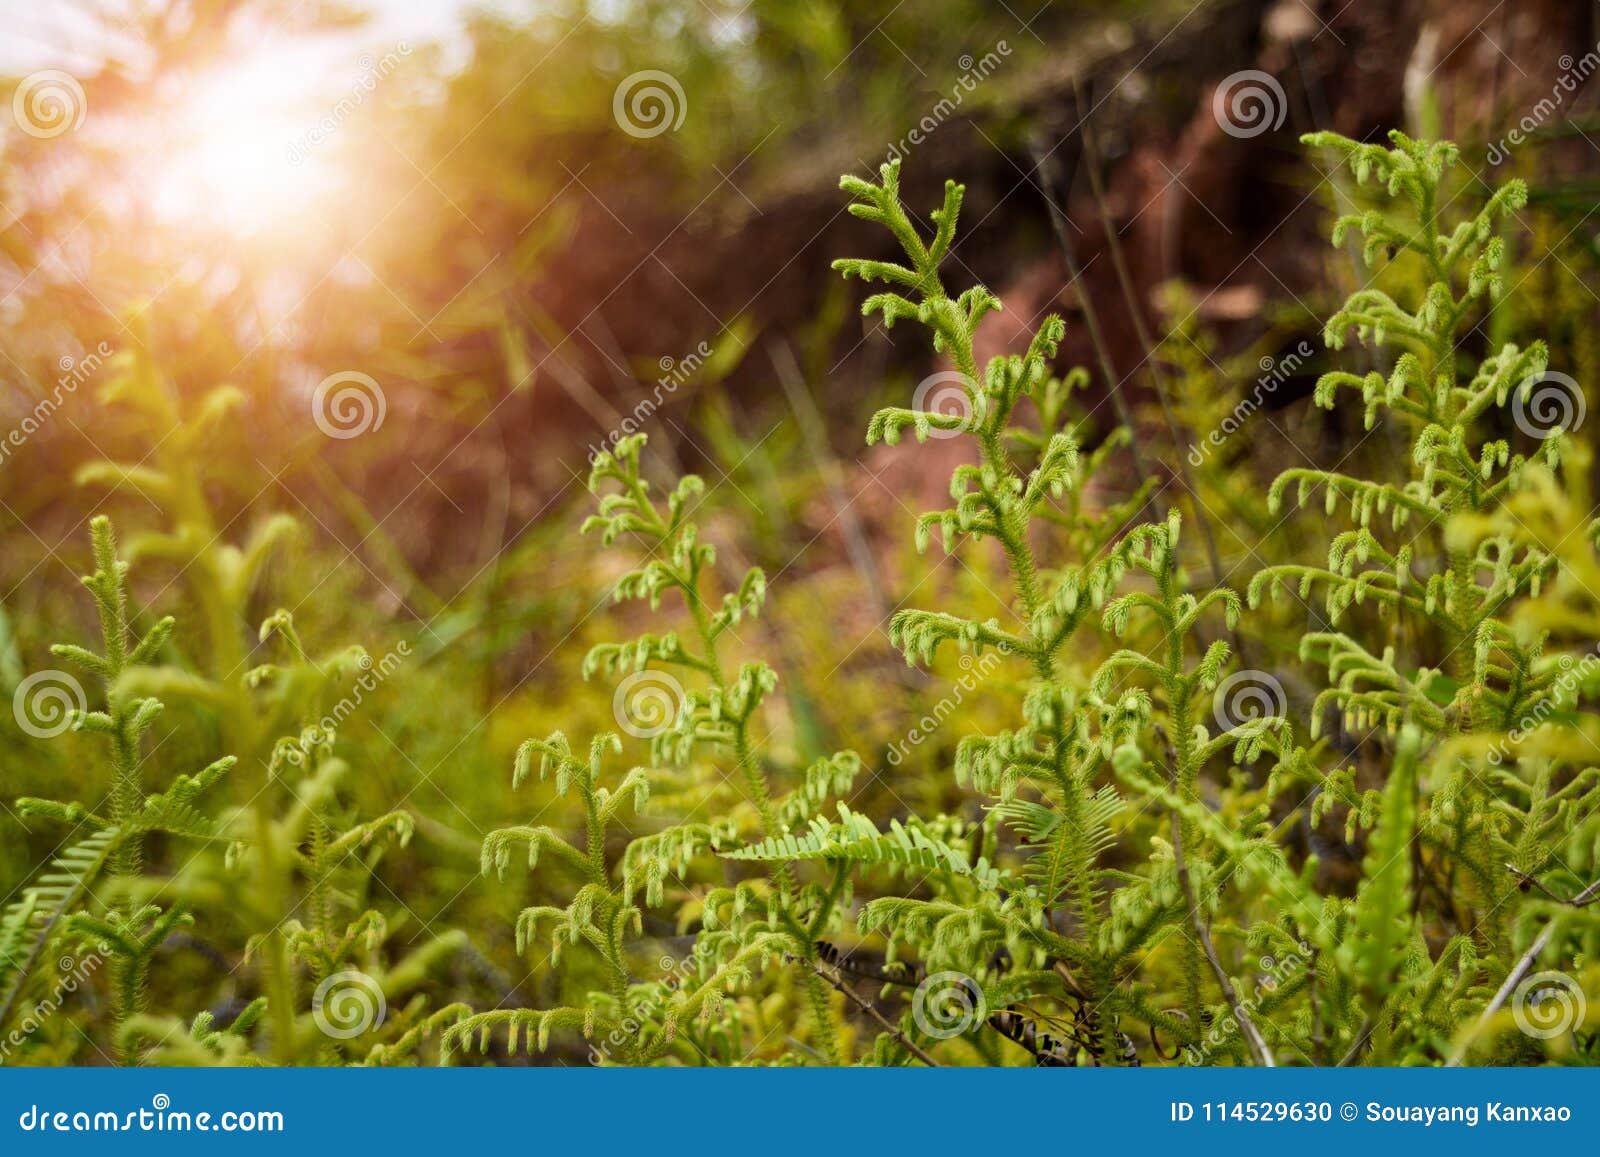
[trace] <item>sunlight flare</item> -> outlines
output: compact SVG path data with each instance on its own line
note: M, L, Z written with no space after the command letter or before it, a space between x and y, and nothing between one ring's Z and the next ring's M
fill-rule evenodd
M240 68L216 71L194 78L170 104L153 134L158 142L156 155L149 163L148 208L164 224L216 231L242 237L290 230L321 217L342 183L336 159L338 133L333 114L351 105L332 94L324 71L289 53L269 53Z

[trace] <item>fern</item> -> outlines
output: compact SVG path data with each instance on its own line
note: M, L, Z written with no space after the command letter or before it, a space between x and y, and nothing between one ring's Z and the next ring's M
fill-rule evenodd
M853 813L841 802L836 824L816 816L811 820L809 830L799 837L788 834L722 853L728 859L773 863L818 860L864 867L889 865L909 873L939 872L970 876L987 889L997 890L1011 883L983 857L970 864L965 854L918 827L908 828L893 820L889 832L882 832L866 817Z
M1521 744L1519 720L1556 718L1579 688L1564 676L1580 656L1548 653L1546 585L1561 581L1558 553L1511 512L1560 507L1560 478L1573 443L1564 429L1541 430L1534 452L1524 455L1503 433L1543 381L1550 357L1543 342L1494 345L1476 367L1463 363L1462 339L1500 299L1507 248L1495 230L1527 202L1518 180L1448 221L1456 148L1391 134L1389 148L1316 133L1306 143L1332 151L1360 182L1379 186L1376 207L1338 219L1333 240L1359 230L1368 263L1389 260L1411 273L1409 294L1360 289L1327 321L1325 341L1338 350L1351 334L1389 357L1387 372L1329 371L1317 383L1316 402L1329 408L1357 399L1368 429L1383 423L1411 438L1411 453L1400 478L1371 479L1314 469L1287 470L1270 488L1274 510L1291 489L1303 505L1321 488L1327 515L1345 509L1352 526L1332 537L1325 567L1281 563L1261 569L1249 586L1251 606L1290 590L1305 598L1320 592L1333 629L1305 634L1299 654L1326 667L1329 685L1315 697L1308 729L1315 738L1329 716L1339 719L1344 743L1377 753L1387 770L1385 787L1359 792L1354 765L1324 769L1321 749L1281 748L1276 784L1311 781L1323 793L1317 809L1346 806L1349 828L1371 827L1364 878L1353 904L1316 900L1277 868L1274 887L1294 896L1301 932L1324 946L1325 1030L1381 1063L1435 1056L1439 1037L1453 1035L1477 992L1484 1000L1522 952L1512 912L1520 889L1552 864L1556 816L1568 830L1588 823L1600 804L1587 753L1531 743L1506 762L1503 753ZM1423 884L1444 877L1448 903L1435 913L1449 935L1440 949L1426 940L1416 922Z
M981 360L981 329L1003 305L986 286L955 284L964 191L952 181L926 217L902 203L899 163L841 182L851 210L897 250L834 265L870 285L864 315L926 333L946 405L893 397L865 423L873 454L923 461L934 439L959 453L944 500L908 518L903 555L943 554L903 601L869 581L889 645L806 685L793 643L837 631L841 567L768 592L819 477L834 478L817 422L744 455L728 397L702 395L712 461L760 497L753 565L727 568L727 523L703 483L632 434L591 459L589 532L611 568L615 632L586 652L580 674L606 683L617 735L550 684L500 694L509 641L562 607L518 588L569 545L558 522L539 527L449 605L421 626L433 680L399 696L375 743L350 725L376 664L362 646L317 647L323 591L296 591L251 634L297 524L244 492L214 451L254 393L179 388L144 346L116 360L104 398L130 435L78 480L139 496L155 515L126 553L167 567L194 634L131 606L126 559L103 518L91 525L98 642L52 649L96 686L59 751L105 750L62 799L21 798L18 814L66 833L52 860L0 914L0 1036L21 1033L29 1060L74 1057L79 1035L130 1064L367 1066L587 1059L596 1065L988 1065L1592 1063L1600 1046L1584 1024L1547 1038L1515 1030L1535 970L1592 981L1600 895L1599 524L1592 513L1592 452L1576 432L1531 422L1553 366L1581 375L1597 349L1578 319L1526 337L1511 230L1525 223L1528 191L1516 180L1480 195L1452 146L1392 134L1386 145L1313 134L1357 207L1334 222L1374 274L1327 317L1311 406L1371 432L1379 451L1296 465L1256 488L1253 448L1207 436L1182 514L1145 471L1158 430L1096 422L1103 382L1059 364L1066 323L1043 317L1016 352ZM1176 413L1196 429L1241 421L1231 382L1306 319L1286 309L1243 351L1184 317L1155 355L1185 379ZM107 958L111 999L46 1029L43 962L69 950ZM1227 588L1195 514L1211 504L1260 538L1243 594ZM468 784L483 750L511 767L456 807L472 834L442 822L411 793L437 774ZM494 914L491 955L404 893L419 881ZM308 514L329 501L366 535L379 526L312 454L294 466ZM953 664L988 681L930 709L913 742L880 746ZM0 615L0 683L21 675L9 620ZM468 700L476 696L466 735L436 725ZM851 528L851 564L867 570L873 545ZM824 352L843 315L817 324ZM809 448L821 474L793 468Z
M55 936L64 931L72 916L87 904L92 886L105 870L114 853L118 834L116 828L104 828L63 850L0 916L0 1010L0 1033L9 1032L30 980Z
M175 619L165 616L136 638L132 628L126 582L129 564L119 558L110 521L101 515L90 522L95 571L81 580L95 600L101 624L101 652L70 644L55 645L51 652L98 678L104 687L105 709L77 711L73 728L103 737L110 750L111 779L108 812L104 819L79 803L25 799L17 801L21 813L99 829L100 845L80 844L68 852L58 873L43 880L54 885L58 906L33 949L35 959L63 916L65 930L97 941L111 957L118 1030L144 1008L151 957L172 932L191 918L183 909L129 902L128 890L141 873L145 834L156 830L189 836L210 834L207 823L193 807L193 800L235 764L232 756L218 760L192 776L180 776L166 792L145 797L142 740L164 706L157 699L129 694L124 683L131 672L155 659L174 632ZM121 890L100 915L86 905L90 881L102 868ZM134 1061L132 1053L120 1053L123 1063Z
M951 298L941 282L940 263L952 245L962 200L962 187L950 182L926 238L899 202L897 163L883 167L881 185L844 177L854 215L884 225L901 245L906 262L838 260L836 270L892 287L867 299L862 310L881 314L886 326L912 318L932 331L934 349L950 358L967 400L962 421L895 408L879 411L868 428L868 442L957 430L975 441L979 464L958 467L950 480L955 507L918 519L916 545L926 549L936 529L947 552L964 539L995 541L1008 561L1014 596L1009 620L971 620L940 611L900 610L889 634L909 662L929 663L946 643L975 653L991 647L1029 663L1034 681L1023 701L1024 726L1014 731L962 739L955 768L958 780L999 798L991 813L1021 833L1031 886L966 917L949 910L945 901L876 900L863 912L863 925L886 928L896 940L926 938L933 961L1001 982L983 962L999 942L1017 959L1072 978L1041 993L1105 1010L1085 1029L1090 1056L1107 1055L1119 1016L1179 1024L1151 1008L1126 981L1132 963L1164 937L1181 915L1171 864L1157 856L1142 876L1108 872L1101 861L1118 843L1113 821L1126 809L1111 775L1114 763L1141 762L1153 748L1187 797L1197 796L1200 770L1225 749L1248 761L1259 754L1265 735L1284 721L1267 717L1210 736L1201 718L1229 651L1224 643L1205 644L1198 664L1187 657L1203 617L1216 610L1233 626L1241 603L1230 590L1188 595L1179 563L1179 519L1121 530L1144 503L1144 489L1096 519L1071 500L1128 434L1107 436L1086 460L1079 448L1085 429L1071 427L1070 394L1088 380L1081 371L1057 378L1051 364L1065 329L1058 318L1046 318L1022 356L996 357L980 369L973 350L977 325L1001 303L980 285ZM1069 669L1074 636L1097 625L1121 636L1138 613L1155 620L1155 651L1120 649L1085 679ZM1196 948L1183 961L1187 1032L1200 1023L1201 965ZM1078 561L1057 567L1043 565L1035 544L1050 529ZM1149 576L1155 592L1119 593L1134 572ZM1197 831L1186 842L1191 858L1200 856ZM1167 731L1177 750L1162 758Z

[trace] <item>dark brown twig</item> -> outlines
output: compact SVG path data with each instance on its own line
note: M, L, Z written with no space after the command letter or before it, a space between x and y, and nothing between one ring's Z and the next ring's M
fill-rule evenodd
M1351 1047L1337 1063L1336 1067L1348 1067L1352 1065L1368 1041L1375 1023L1369 1018L1365 1019L1359 1029L1355 1040Z
M1548 945L1554 934L1556 922L1551 919L1514 966L1471 1030L1459 1043L1446 1063L1446 1067L1457 1067L1461 1065L1471 1044L1480 1034L1531 970L1538 957ZM1540 889L1567 906L1583 907L1600 898L1600 880L1596 880L1571 899L1556 897L1541 885ZM1538 883L1524 873L1508 864L1508 868L1529 882Z
M907 1037L900 1029L881 1014L874 1005L857 994L843 980L811 962L805 960L806 965L822 979L844 995L861 1010L873 1019L900 1044L921 1061L931 1067L941 1067L939 1063Z
M1525 887L1535 888L1549 898L1559 903L1575 907L1583 907L1600 898L1600 881L1596 882L1574 897L1570 898L1562 897L1553 892L1535 877L1507 862L1504 867L1520 880Z

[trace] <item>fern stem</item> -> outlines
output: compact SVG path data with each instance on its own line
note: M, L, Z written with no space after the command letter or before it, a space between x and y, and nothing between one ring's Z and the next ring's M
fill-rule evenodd
M759 819L763 838L781 834L766 775L755 756L749 735L747 713L734 720L733 735L735 760ZM718 639L695 576L691 575L688 580L678 580L702 643L708 677L718 692L726 696L728 686L718 651ZM844 1064L833 1012L823 981L812 971L808 971L802 980L812 1011L819 1042L832 1065ZM788 863L777 863L772 870L772 877L779 893L779 906L783 922L789 925L800 953L809 964L814 961L816 950L813 938L794 918L794 879Z
M826 931L828 921L848 879L849 868L848 861L841 860L835 869L827 891L807 930L807 938L814 941Z
M1198 800L1197 785L1200 761L1195 750L1192 704L1193 682L1185 676L1183 638L1174 619L1168 619L1165 643L1166 659L1163 681L1167 697L1172 734L1168 742L1169 758L1179 799L1186 805ZM1186 1010L1193 1024L1200 1025L1201 1006L1200 981L1202 969L1202 945L1186 935L1180 949L1182 964L1182 988ZM1167 557L1157 577L1160 600L1164 607L1172 608L1179 594L1174 588L1175 545L1169 544ZM1173 814L1173 836L1178 846L1196 847L1199 840L1198 826L1190 818ZM1191 887L1186 897L1193 919L1198 925L1199 915L1196 898ZM1188 872L1186 863L1181 870L1186 880ZM1224 976L1225 994L1229 989Z
M293 982L286 943L282 931L282 922L289 914L284 870L279 861L279 847L271 810L274 782L270 764L263 763L265 779L253 798L253 828L260 869L257 881L265 909L274 923L263 938L264 967L274 1060L283 1065L293 1064L297 1054ZM250 717L236 717L236 725L253 733L256 727Z

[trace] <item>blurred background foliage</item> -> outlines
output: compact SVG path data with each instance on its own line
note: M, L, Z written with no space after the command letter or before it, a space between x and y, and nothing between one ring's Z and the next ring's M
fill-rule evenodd
M785 714L764 757L787 764L850 746L870 769L852 809L880 818L969 807L947 770L961 735L999 727L1018 689L988 681L894 769L885 754L962 673L910 671L885 643L888 616L911 594L982 619L999 586L981 565L914 553L906 529L945 477L860 442L868 414L936 368L919 343L863 323L827 262L885 244L845 215L837 175L869 172L953 91L963 92L906 160L907 202L926 208L947 176L970 187L957 265L1005 299L991 354L1046 308L1068 313L1066 358L1093 370L1091 442L1117 427L1120 400L1142 455L1119 454L1111 477L1125 494L1145 469L1170 484L1197 430L1212 429L1356 282L1355 265L1324 256L1326 221L1350 191L1321 182L1294 143L1297 131L1430 127L1462 142L1473 165L1550 83L1552 53L1584 53L1596 43L1592 5L1091 0L564 0L465 10L439 40L401 36L357 6L266 0L136 0L88 7L0 91L3 108L29 71L64 67L81 83L88 112L80 128L41 140L9 125L0 142L0 427L15 428L74 373L83 379L0 466L0 692L51 662L47 646L89 631L87 519L112 512L129 548L137 604L181 616L174 650L192 671L230 681L269 657L256 627L283 606L314 653L357 643L379 657L404 639L414 654L339 731L352 812L412 814L416 838L373 868L397 947L459 929L466 944L442 966L450 998L480 1006L559 1003L552 976L516 954L511 931L523 897L477 885L482 834L550 799L511 796L511 751L526 736L614 730L609 688L578 678L589 645L638 632L606 596L620 562L576 535L589 450L679 372L645 425L655 474L703 473L710 491L699 521L733 568L765 567L774 602L745 640L779 670ZM1518 238L1497 325L1531 317L1579 382L1600 379L1592 287L1594 151L1584 131L1588 90L1501 171L1533 176L1535 239ZM1317 339L1243 428L1172 492L1214 539L1210 557L1190 535L1196 586L1295 552L1293 529L1268 537L1260 490L1286 464L1337 461L1359 433L1307 401L1325 359ZM94 797L89 738L33 739L0 712L0 796ZM156 981L157 1003L187 1009L251 994L243 942L195 935L176 944ZM1246 141L1217 132L1209 104L1217 81L1245 67L1270 70L1289 93L1283 128ZM385 395L383 424L354 439L329 438L310 418L316 383L342 370L370 375ZM642 69L670 73L686 96L681 127L647 138L622 131L612 109L619 84ZM185 768L229 750L215 709L175 699L152 743ZM61 832L0 810L0 893L12 893L59 846ZM250 584L220 595L217 568L263 533L265 559ZM103 1042L73 1031L80 1010L49 1029L57 1056L96 1064ZM224 789L240 803L262 788L268 737L260 736ZM1286 621L1272 660L1288 663L1305 622ZM157 469L184 493L180 504L139 479ZM991 55L993 71L968 91L960 80ZM1053 230L1051 200L1065 210L1065 257ZM1119 258L1133 270L1128 296L1112 271ZM153 871L182 868L158 848ZM1107 348L1087 342L1091 311Z

